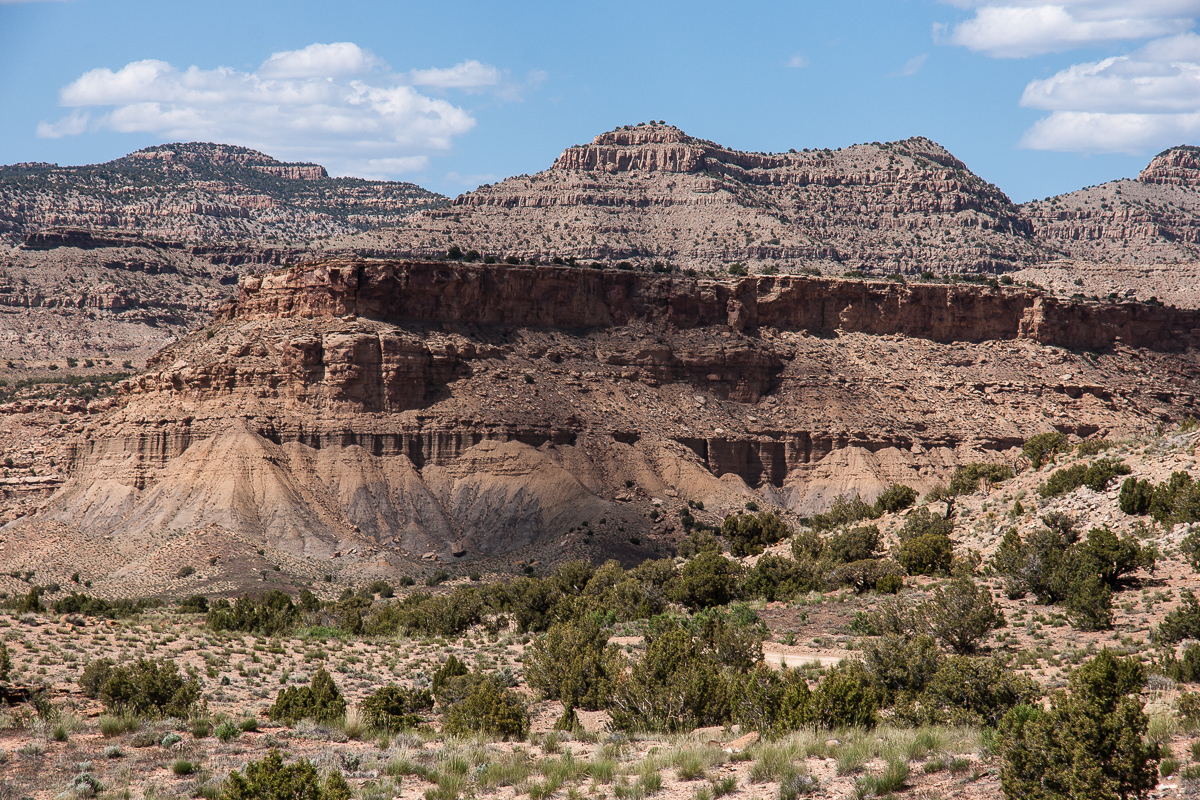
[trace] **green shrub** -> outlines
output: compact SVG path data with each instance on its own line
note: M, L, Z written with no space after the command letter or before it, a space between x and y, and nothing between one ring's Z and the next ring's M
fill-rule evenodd
M623 666L616 647L608 645L608 634L592 615L584 618L557 623L543 636L534 641L526 652L524 661L525 675L530 686L548 698L561 700L568 711L578 708L597 710L606 705L616 675Z
M1156 666L1160 673L1182 683L1195 683L1200 682L1200 645L1192 644L1185 648L1181 658L1177 658L1173 649L1167 651Z
M174 662L140 659L130 666L115 666L107 659L96 659L89 663L78 681L86 696L100 698L110 712L126 712L147 716L169 716L187 718L199 699L200 687L197 679L180 677Z
M296 721L303 719L311 719L318 722L331 722L343 716L345 712L345 701L328 672L322 668L315 673L307 687L288 686L281 690L268 713L271 719Z
M1185 639L1200 639L1200 603L1194 593L1189 590L1185 589L1181 593L1181 601L1179 606L1165 616L1156 633L1155 640L1165 644L1173 644Z
M721 535L729 541L731 554L735 556L758 555L767 547L789 536L792 532L775 512L762 512L757 514L740 514L727 516L722 524Z
M1196 483L1187 472L1179 471L1172 474L1168 480L1155 487L1151 500L1149 513L1161 524L1166 525L1200 521L1200 484Z
M1094 439L1081 442L1076 448L1076 452L1081 456L1094 456L1105 450L1112 448L1115 444L1107 439Z
M1150 481L1128 478L1122 485L1119 495L1119 506L1122 512L1128 515L1144 515L1149 513L1153 496L1154 488Z
M279 590L273 590L255 599L244 593L232 606L227 600L221 599L215 602L208 612L207 623L214 631L227 630L273 636L289 632L294 628L298 620L298 611L289 595Z
M856 494L851 498L841 496L834 500L829 511L825 513L815 515L811 521L811 527L815 530L830 530L841 526L855 523L865 519L875 519L880 515L876 513L874 506L868 504Z
M446 732L453 735L466 735L472 733L481 733L497 738L517 740L524 739L528 733L530 722L529 713L517 694L502 686L493 678L485 677L475 682L470 692L461 700L448 709L443 727Z
M911 507L915 502L918 495L915 489L903 484L892 484L875 500L874 509L878 516L884 513L894 513Z
M1059 691L1052 696L1049 710L1022 704L1007 712L999 727L997 743L1002 762L1000 774L1002 790L1007 798L1143 798L1157 785L1158 746L1144 739L1149 722L1137 697L1144 683L1144 670L1135 660L1117 657L1105 650L1071 674L1071 693Z
M676 601L692 609L724 605L736 598L741 569L740 565L714 552L704 552L682 566L673 594Z
M872 727L876 723L879 700L872 685L870 677L860 662L845 661L828 671L812 695L811 704L813 717L829 727Z
M222 743L227 743L238 737L242 732L239 726L233 722L228 720L215 727L214 734Z
M1023 455L1030 459L1034 469L1038 469L1048 461L1052 464L1057 454L1066 452L1070 449L1068 437L1059 432L1049 432L1032 436L1024 444L1022 450Z
M864 560L874 559L880 554L881 536L877 525L856 527L831 537L827 541L825 547L826 558L834 564L844 564Z
M304 758L285 766L278 750L271 749L264 758L247 764L244 775L235 770L231 772L222 787L221 800L351 800L352 794L340 771L333 769L323 781L315 766Z
M915 725L945 724L996 726L1009 710L1023 704L1033 704L1041 695L1038 685L1029 677L1015 672L1010 665L994 657L972 657L957 655L944 658L927 682L916 703L897 709L897 717Z
M937 640L957 653L972 654L993 630L1004 627L1006 623L1003 615L995 604L987 588L979 586L968 577L959 577L952 581L948 587L939 587L934 590L933 597L924 607L930 629Z
M1084 485L1096 492L1103 492L1117 475L1128 475L1132 469L1118 459L1104 458L1089 465L1075 464L1068 468L1055 470L1045 482L1038 489L1040 497L1046 498L1062 496Z
M613 693L611 711L614 725L620 729L680 732L702 726L726 724L731 714L729 681L713 648L706 640L702 631L695 632L679 620L668 616L659 616L651 619L645 634L645 647L642 656L631 664L630 670L619 673Z
M879 594L897 594L903 588L904 584L903 577L897 574L885 574L878 578L876 582L875 589Z
M906 636L889 632L864 645L862 653L863 664L881 705L891 705L903 697L914 697L921 694L937 670L942 658L933 639L927 636Z
M431 684L431 688L434 695L440 698L442 689L452 678L469 675L471 670L453 655L450 655L445 663L434 673Z
M390 731L397 731L408 728L415 728L422 724L421 713L433 710L434 698L429 690L404 688L391 683L378 689L363 699L360 705L367 723L376 729Z
M781 600L792 597L798 593L821 589L822 573L817 564L809 559L801 562L774 555L763 555L747 574L741 585L739 592L743 598L763 598L769 601Z
M8 681L11 672L12 664L11 659L6 644L0 640L0 681Z
M944 574L949 571L953 553L953 543L947 535L927 534L907 539L901 544L898 556L898 561L909 575L927 575Z
M731 681L731 703L733 720L744 727L760 731L763 735L777 736L813 724L811 694L804 673L800 670L775 670L760 662L753 669Z
M179 602L178 609L182 613L207 613L209 609L208 599L202 595L196 594L183 599Z
M953 474L948 488L949 492L954 495L971 494L979 490L981 483L986 482L986 486L990 489L993 484L998 484L1015 476L1009 465L984 462L974 462L957 468Z

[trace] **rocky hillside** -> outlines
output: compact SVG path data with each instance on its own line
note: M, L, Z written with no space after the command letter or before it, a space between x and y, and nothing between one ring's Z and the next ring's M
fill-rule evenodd
M395 225L413 212L442 204L445 198L409 183L329 177L323 167L308 163L283 163L255 150L223 144L190 143L153 146L107 163L74 167L40 163L0 166L0 241L18 245L30 234L54 226L129 230L154 238L199 242L295 242L328 235Z
M1135 180L1118 180L1023 205L1021 209L1038 237L1071 259L1041 276L1031 272L1028 276L1064 288L1078 280L1079 291L1100 296L1130 291L1142 298L1150 297L1191 307L1200 306L1200 148L1181 145L1158 154Z
M450 206L415 215L393 231L335 238L328 249L408 257L441 257L451 245L500 258L626 261L648 268L655 262L702 270L743 262L753 268L815 268L840 274L851 269L888 273L1005 271L1052 257L1032 235L1031 225L1000 190L976 176L945 149L925 138L824 150L767 154L741 152L690 136L673 126L654 124L624 127L595 137L591 144L567 148L548 171L511 178L457 197Z
M327 261L242 280L238 299L213 325L165 348L142 375L123 384L117 407L92 419L69 447L70 478L41 511L4 530L13 543L63 525L91 547L136 549L212 524L296 557L358 559L364 568L421 560L501 562L583 555L640 557L668 551L682 534L679 517L688 500L714 521L752 501L808 515L847 493L872 498L894 481L927 491L965 461L1013 459L1022 440L1053 428L1083 437L1136 435L1196 413L1200 374L1198 313L1132 303L1082 303L1055 299L1026 289L856 281L798 276L757 276L734 281L560 267L473 266L442 263Z

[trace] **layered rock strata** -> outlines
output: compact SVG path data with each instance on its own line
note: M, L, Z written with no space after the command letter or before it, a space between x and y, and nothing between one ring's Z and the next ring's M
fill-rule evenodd
M486 185L456 198L451 206L418 214L395 229L333 239L327 248L373 255L439 257L453 244L503 258L628 260L648 267L657 260L697 269L722 268L734 262L786 270L808 267L839 273L854 269L893 273L1003 271L1051 257L1031 235L1030 225L1001 190L977 177L942 147L924 138L810 151L766 154L737 151L691 136L674 127L657 123L620 128L564 151L549 170Z
M71 449L71 479L25 530L53 520L95 537L119 530L125 542L214 523L296 555L323 558L346 552L469 559L532 551L545 557L598 521L659 546L680 531L651 508L694 499L719 517L751 498L806 514L823 509L839 495L874 496L893 481L927 490L964 461L1011 459L1026 436L1054 428L1081 436L1130 434L1197 412L1199 315L1152 306L1068 303L1026 291L765 276L728 282L565 268L472 267L442 263L330 261L243 279L236 303L222 311L216 324L164 349L141 376L124 384L122 406L92 424Z

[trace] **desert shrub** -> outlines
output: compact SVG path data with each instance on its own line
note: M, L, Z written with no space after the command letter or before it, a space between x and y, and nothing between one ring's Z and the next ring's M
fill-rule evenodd
M918 494L915 489L903 484L891 484L875 501L874 510L878 516L884 513L894 513L911 507L916 501Z
M815 515L811 521L811 527L815 530L829 530L866 519L874 519L879 516L872 505L868 504L856 494L851 498L843 496L836 498L833 502L829 511L825 513Z
M935 534L926 534L907 539L901 543L897 559L908 575L931 575L949 572L953 554L953 544L948 536Z
M1185 639L1200 639L1200 603L1194 593L1186 589L1181 592L1181 601L1179 606L1165 616L1156 633L1155 639L1160 643L1172 644Z
M126 618L164 605L163 601L149 598L125 599L110 601L73 592L55 601L52 607L56 614L81 614L94 617L113 619Z
M845 661L828 671L812 694L811 703L813 717L829 727L872 727L876 723L879 699L872 685L871 677L861 663L856 661Z
M568 712L576 708L596 710L607 704L613 681L623 665L616 647L608 645L608 634L594 617L590 615L580 619L555 623L546 634L534 641L526 652L524 662L525 675L529 685L551 699L561 699Z
M720 665L738 670L745 670L762 659L762 642L768 632L756 613L747 605L741 602L732 604L727 608L712 608L698 611L685 621L685 628L701 642L706 650Z
M1117 657L1105 650L1071 674L1071 693L1059 691L1052 696L1049 709L1021 704L1009 711L1001 721L996 739L1002 762L1000 774L1003 793L1010 798L1114 798L1144 797L1157 785L1158 746L1145 740L1149 722L1137 697L1144 683L1144 670L1136 660Z
M304 719L311 719L318 722L330 722L344 716L346 703L329 673L322 668L313 675L309 686L303 687L289 686L280 691L275 702L267 712L271 719L293 721Z
M1032 591L1041 603L1058 603L1066 606L1076 627L1086 630L1108 629L1112 623L1112 593L1137 569L1153 569L1156 561L1154 549L1140 545L1131 535L1120 539L1108 528L1092 529L1084 543L1077 542L1074 529L1060 520L1047 518L1047 523L1054 523L1057 530L1049 528L1034 532L1025 543L1014 530L1006 534L992 560L992 567L1005 578L1005 591L1011 599Z
M763 598L769 601L773 601L792 597L798 593L821 588L822 579L821 571L814 561L808 559L803 562L772 555L763 555L747 574L739 590L742 598Z
M831 537L827 540L825 548L826 557L834 564L843 564L876 558L880 555L881 540L880 531L876 525L856 527Z
M881 705L890 705L903 697L914 697L922 693L937 670L943 656L930 636L905 636L893 632L883 635L863 646L862 661Z
M1068 468L1055 470L1038 489L1039 495L1044 498L1058 497L1068 493L1081 486L1086 486L1096 492L1104 491L1114 478L1119 475L1128 475L1132 469L1118 459L1104 458L1089 465L1075 464Z
M968 577L960 577L953 580L948 587L936 587L931 599L924 607L930 629L934 637L942 644L960 654L973 653L992 630L1002 627L1006 624L1003 615L997 607L986 587L981 587Z
M470 675L470 670L458 659L454 655L450 655L445 663L434 673L431 683L431 688L435 697L441 698L442 690L453 678Z
M800 670L776 670L761 663L746 673L738 676L731 681L731 693L732 719L744 727L759 731L764 735L777 736L814 723L811 711L811 694L804 673Z
M219 725L214 730L214 734L222 743L227 743L239 737L242 732L239 726L230 720L226 720Z
M886 574L881 576L876 580L875 589L878 594L896 594L904 587L904 580L902 576L898 574Z
M503 686L493 676L483 676L482 680L475 681L468 694L448 709L443 727L446 732L453 735L464 735L472 733L481 733L498 738L520 740L528 734L530 719L528 711L518 695Z
M418 727L423 721L420 714L432 709L434 704L433 696L429 690L399 687L393 683L378 689L364 698L360 705L361 709L368 724L376 729L392 731Z
M900 542L897 559L909 575L945 573L949 571L953 553L953 545L950 536L954 527L953 521L924 507L916 510L909 514L898 534Z
M114 662L106 658L92 659L84 668L77 682L80 686L84 695L91 699L98 699L100 695L100 690L114 666Z
M1105 439L1094 439L1081 442L1076 448L1076 452L1081 456L1094 456L1105 450L1112 448L1114 444L1111 440Z
M522 632L545 632L558 616L558 608L563 595L552 582L536 578L525 577L517 580L508 588L509 600L506 608L513 616L518 628Z
M722 524L721 535L729 541L731 554L735 556L757 555L769 546L789 536L791 531L775 512L761 512L757 514L740 514L727 516Z
M819 560L823 555L825 548L825 541L819 533L812 529L803 529L793 534L791 547L794 560L799 562Z
M720 542L711 530L706 528L690 530L677 547L678 555L684 558L691 558L705 551L720 552L721 548Z
M179 601L178 610L182 613L207 613L209 609L209 604L207 598L202 595L196 594L185 598Z
M1154 486L1150 481L1129 478L1122 484L1118 500L1121 511L1128 515L1144 515L1149 513L1154 491Z
M598 568L585 589L583 597L586 607L593 612L611 616L614 621L625 621L648 618L665 610L668 605L668 593L676 578L673 563L666 559L645 561L632 571L625 572L616 561L610 560ZM719 547L708 552L718 552Z
M696 635L677 618L658 616L650 620L645 636L645 648L641 657L632 663L630 669L619 674L613 694L611 711L614 725L620 729L680 732L702 726L724 724L729 720L731 712L729 682L715 654L701 636Z
M704 552L685 564L680 571L678 580L674 586L673 597L675 601L692 609L705 608L713 606L725 605L736 598L741 569L739 564L713 552Z
M273 748L259 761L251 761L246 765L244 775L236 770L232 771L222 786L220 800L351 800L353 795L340 770L332 770L324 780L311 762L304 758L285 766L279 751Z
M1041 695L1039 687L1031 678L1017 673L1006 663L994 657L983 658L954 655L943 659L928 680L916 703L897 709L897 717L916 725L940 724L996 726L1008 711L1016 706L1035 702Z
M298 612L290 596L280 590L272 590L257 598L244 594L232 605L223 599L214 602L208 613L207 624L215 631L227 630L273 636L292 631L298 620Z
M0 640L0 681L8 681L12 666L11 658L5 643Z
M876 586L882 577L903 573L903 567L891 559L873 558L854 561L837 566L826 572L825 579L827 588L834 589L846 586L853 588L859 594L867 592Z
M1200 521L1200 484L1196 483L1187 472L1179 471L1172 474L1169 479L1154 488L1149 511L1155 520L1164 525L1173 525L1179 523Z
M1200 645L1192 644L1185 648L1181 658L1177 658L1173 650L1168 650L1156 665L1156 671L1181 683L1193 683L1200 682Z
M1048 461L1052 464L1057 454L1068 452L1070 448L1069 441L1065 435L1059 432L1049 432L1032 436L1024 444L1022 450L1023 455L1030 459L1034 469L1038 469Z
M96 666L89 675L87 668L79 680L86 693L98 683L97 694L110 712L128 712L145 716L165 716L187 718L199 700L200 688L199 682L193 678L186 679L180 675L174 662L139 659L129 666L113 666L103 658L90 663L88 667Z
M981 483L985 483L988 488L1005 480L1011 479L1014 475L1012 470L1008 465L985 462L975 462L958 467L953 474L948 489L951 494L971 494L979 490Z

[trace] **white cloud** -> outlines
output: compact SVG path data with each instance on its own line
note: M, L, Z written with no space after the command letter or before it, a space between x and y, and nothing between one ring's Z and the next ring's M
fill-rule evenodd
M1138 153L1195 139L1200 127L1200 35L1189 33L1152 41L1130 55L1073 65L1046 79L1030 81L1020 99L1023 106L1052 112L1026 131L1021 144L1034 149Z
M462 89L477 89L496 86L502 81L502 73L496 67L484 64L476 60L468 60L444 69L435 68L420 70L413 70L410 74L411 84L419 86L429 86L441 89L455 88Z
M335 175L366 168L374 173L397 174L424 168L429 153L448 149L456 138L477 124L471 112L445 99L423 95L414 85L473 90L491 87L499 99L508 99L500 70L472 59L446 69L421 70L408 75L391 73L375 56L351 43L314 44L299 50L274 53L253 73L225 67L180 69L163 60L134 61L117 70L99 68L87 72L60 90L60 104L72 110L58 121L39 123L36 133L45 138L57 138L102 130L154 134L169 140L212 140L255 147L279 158L320 159ZM525 85L534 86L545 74L537 73Z
M807 58L799 54L797 54L792 56L786 65L789 68L804 68L810 65Z
M257 73L260 77L279 78L335 77L358 74L368 71L379 63L371 53L348 41L329 44L314 43L300 50L275 53L263 63Z
M999 3L982 0L949 0L953 5L975 9L975 16L950 28L943 25L934 26L935 39L997 57L1012 58L1065 50L1092 44L1117 41L1134 41L1177 34L1191 29L1200 10L1200 0L1059 0L1053 3L1042 0L1003 0Z

